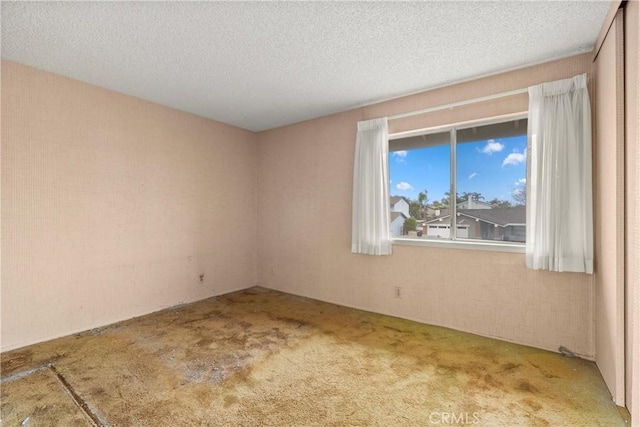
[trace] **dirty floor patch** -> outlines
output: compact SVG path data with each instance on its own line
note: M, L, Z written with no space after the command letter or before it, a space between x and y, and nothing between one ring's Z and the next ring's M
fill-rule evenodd
M56 425L79 426L94 426L93 422L76 402L51 368L47 366L8 377L1 383L1 425L36 426Z
M35 425L93 425L91 421L60 384L54 373L58 373L81 402L85 402L99 425L122 426L198 425L239 426L448 425L625 426L594 363L541 350L385 316L378 315L258 288L253 288L2 354L2 401L1 424L9 426L47 418ZM9 377L49 364L55 368L7 381Z

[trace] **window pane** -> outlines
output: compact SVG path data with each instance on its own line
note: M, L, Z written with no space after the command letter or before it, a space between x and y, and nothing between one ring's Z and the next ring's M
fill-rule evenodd
M406 237L420 239L450 238L448 213L450 185L450 134L448 131L429 135L391 140L389 144L390 150L389 159L390 181L391 231L392 237Z
M457 209L456 238L516 242L525 242L526 218L525 210L526 178L526 119L465 129L457 131L456 161Z

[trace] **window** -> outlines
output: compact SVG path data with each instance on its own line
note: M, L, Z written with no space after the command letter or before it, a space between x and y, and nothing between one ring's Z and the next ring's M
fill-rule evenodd
M428 241L466 241L501 242L513 244L525 243L526 217L526 170L527 118L512 119L455 126L409 135L392 136L389 142L390 198L392 237Z

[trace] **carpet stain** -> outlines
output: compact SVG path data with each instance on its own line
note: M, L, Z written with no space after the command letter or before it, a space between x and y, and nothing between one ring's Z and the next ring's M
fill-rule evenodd
M238 397L234 395L226 395L224 399L224 407L227 408L232 405L237 404L239 401Z
M251 289L213 298L2 354L2 379L51 362L73 390L108 425L296 426L391 425L397 426L454 425L590 425L625 426L593 362L442 328L347 308L260 288ZM86 417L70 409L68 398L48 376L39 372L2 385L2 425L20 425L25 418L55 420L48 425L81 425Z
M528 393L539 393L539 391L535 386L531 385L528 381L524 380L523 380L518 383L517 388L519 390Z
M16 353L14 357L8 358L2 358L1 365L1 371L5 373L20 370L25 370L29 367L33 360L33 352L29 350L24 350Z

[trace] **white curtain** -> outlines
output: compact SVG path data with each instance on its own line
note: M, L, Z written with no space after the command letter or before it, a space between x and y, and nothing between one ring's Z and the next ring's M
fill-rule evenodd
M390 211L389 198L388 155L388 127L386 118L358 122L354 166L352 234L352 252L373 255L391 255Z
M586 83L586 73L572 78L529 87L528 158L526 263L529 268L549 270L593 273L592 150L590 103Z

